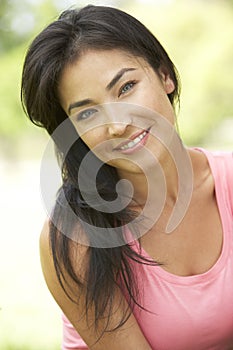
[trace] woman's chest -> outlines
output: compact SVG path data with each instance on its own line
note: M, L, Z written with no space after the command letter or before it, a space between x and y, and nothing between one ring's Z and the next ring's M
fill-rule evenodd
M175 231L176 237L168 236L167 242L158 239L156 249L153 249L153 239L144 241L143 247L151 257L155 254L153 258L165 262L165 266L149 266L143 265L139 272L139 288L142 297L140 301L147 311L136 308L135 315L144 334L150 343L153 350L207 350L233 350L233 234L232 227L227 226L225 221L222 223L219 213L215 205L210 204L205 208L195 212L195 219L189 221L193 229L188 239L182 232ZM187 236L189 231L184 231Z
M143 248L150 257L162 264L162 268L173 274L181 276L187 276L201 274L209 270L216 262L219 258L221 254L223 243L223 228L220 215L215 200L207 200L200 203L196 203L190 207L180 224L172 233L168 234L159 231L158 227L165 227L169 212L162 217L151 231L141 238L141 243Z
M146 278L142 279L143 286L141 290L144 291L142 301L144 308L151 311L149 312L136 308L134 313L145 336L148 340L153 350L204 350L208 349L213 350L228 350L233 349L233 285L232 278L226 279L227 275L223 273L218 278L207 281L204 283L177 284L154 278L153 281Z

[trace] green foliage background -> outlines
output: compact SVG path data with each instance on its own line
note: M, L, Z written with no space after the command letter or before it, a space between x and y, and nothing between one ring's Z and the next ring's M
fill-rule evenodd
M45 132L33 126L24 115L20 102L20 85L22 66L26 50L33 37L47 24L55 18L60 10L68 5L68 0L0 0L0 7L0 180L1 201L0 206L2 231L0 253L0 350L54 350L60 348L61 333L60 312L45 286L40 267L38 253L38 237L32 235L40 231L43 217L40 199L34 196L39 182L35 175L40 171L39 162L33 160L40 157L48 139ZM150 28L167 50L180 72L182 87L180 111L177 116L180 132L187 145L198 145L213 148L222 148L233 149L233 1L227 0L203 0L123 1L118 0L115 4L134 15ZM86 5L89 1L74 1L75 5ZM9 186L3 199L4 186ZM14 220L12 220L11 210L14 214ZM98 1L92 0L93 5ZM30 158L30 163L25 162Z
M134 15L145 23L158 38L165 47L174 61L180 73L182 86L181 106L178 118L178 122L182 137L188 145L208 143L208 137L212 131L217 129L221 122L226 118L233 118L233 105L232 101L233 91L232 77L233 73L233 6L231 1L177 0L166 5L167 1L160 2L160 6L152 1L144 4L133 1L124 2L121 7ZM30 141L30 134L34 140L35 134L39 135L26 119L21 107L19 98L20 78L24 55L29 42L38 31L56 17L58 10L52 0L29 2L27 9L34 17L34 26L32 31L20 35L8 28L6 19L16 17L17 2L4 0L0 3L0 14L2 14L0 22L0 82L0 136L2 141L14 141L16 145L23 145L24 140ZM216 145L225 145L231 139L228 135L225 139L216 139ZM21 12L26 9L26 0L20 3ZM15 152L11 149L10 154Z

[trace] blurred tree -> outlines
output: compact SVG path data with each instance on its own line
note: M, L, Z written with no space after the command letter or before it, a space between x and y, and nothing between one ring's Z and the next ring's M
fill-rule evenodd
M0 52L4 50L4 49L7 45L7 34L9 31L7 28L7 17L6 15L8 11L8 0L2 0L0 3Z
M0 53L2 53L17 45L25 40L25 36L21 33L20 29L14 28L14 24L18 25L17 24L17 19L19 18L21 10L19 12L19 6L18 4L16 9L16 2L11 0L1 0L0 5ZM20 5L20 9L22 5L23 7L23 0ZM16 19L16 23L14 22Z
M232 80L233 70L233 47L232 43L233 33L233 0L198 1L194 0L161 1L159 5L155 5L158 1L153 2L149 5L143 5L131 0L125 2L122 8L134 15L147 25L161 41L174 61L180 73L183 87L179 120L180 129L186 141L191 144L200 144L208 135L210 129L216 127L222 119L233 116L232 96L233 92ZM20 82L23 60L27 46L34 36L56 17L58 13L70 5L70 0L20 0L0 0L0 119L0 139L15 138L22 138L29 131L30 135L35 131L23 114L19 98ZM77 5L81 6L88 3L88 0L79 0ZM98 0L93 0L90 2L97 4Z
M154 3L149 6L129 6L129 12L133 14L149 27L162 43L175 63L180 73L182 85L181 102L181 108L178 116L179 126L182 136L186 143L192 145L202 144L208 138L208 134L219 125L221 121L225 118L233 117L233 106L232 102L233 88L232 80L233 70L233 47L232 43L233 33L233 14L232 7L233 1L215 0L211 1L203 0L174 0L169 3L163 2L160 7L156 7Z
M225 0L225 2L232 6L233 9L233 0ZM220 3L222 0L219 0Z
M45 19L49 21L53 19L57 13L58 10L56 6L55 1L51 0L21 0L20 2L17 0L0 0L0 55L7 51L26 42L37 30L40 30L42 25L46 24Z
M83 6L87 4L87 0L80 0L77 5L74 0L21 0L20 2L17 0L0 0L0 54L24 42L37 30L41 29L41 25L45 24L55 17L58 12L72 5ZM111 6L121 6L123 0L103 0L101 1L95 0L90 1L94 4L96 3L107 4Z

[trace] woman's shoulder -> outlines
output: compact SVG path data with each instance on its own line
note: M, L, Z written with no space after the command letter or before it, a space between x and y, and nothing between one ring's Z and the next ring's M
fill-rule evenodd
M200 149L191 149L189 150L189 154L191 159L193 170L193 190L196 192L200 192L200 194L204 195L204 193L211 195L214 191L214 180L212 170L210 165L209 160L205 152L204 152Z
M49 218L47 218L44 223L42 230L40 234L39 244L41 265L45 280L51 293L54 295L54 292L56 295L56 289L60 284L58 280L56 271L55 262L56 257L51 245L51 222ZM70 254L70 262L76 273L80 278L84 278L85 272L86 271L85 266L87 267L87 258L88 247L71 240L72 239L68 239L69 248ZM61 271L64 275L66 274L65 269ZM54 250L59 249L55 244ZM59 268L63 269L62 264ZM58 233L58 235L62 235L62 233Z
M50 247L49 238L49 231L50 233L49 224L49 219L47 218L44 223L41 231L39 241L40 257L42 265L42 269L44 270L45 265L46 267L47 262L51 260L52 263L52 255ZM46 261L46 265L45 263Z
M40 236L39 242L40 258L41 266L45 281L49 289L53 296L54 296L54 292L57 284L56 272L53 261L53 257L51 248L50 243L50 224L49 219L46 219L43 226Z
M43 227L40 238L40 246L41 262L44 275L46 282L51 293L65 315L73 326L71 328L77 331L85 342L87 346L97 350L104 349L124 349L127 341L127 349L132 349L151 350L151 349L140 329L137 322L131 313L124 324L119 328L115 326L121 324L122 315L125 315L128 306L119 288L117 288L111 310L111 316L109 322L105 323L108 318L106 313L99 319L98 328L95 324L96 312L93 304L87 304L86 296L85 279L83 282L84 288L80 288L63 269L61 279L65 288L69 292L69 296L62 287L60 281L58 280L53 260L53 256L50 245L50 223L47 219ZM88 254L86 254L88 247L71 241L71 254L73 266L76 273L83 274L83 261L88 263ZM77 344L77 339L80 339L77 332L72 341L70 337L70 327L66 334L69 338L69 345L74 346ZM111 332L106 331L106 326L115 330Z
M57 242L62 235L67 237L67 241L69 242L69 247L71 251L76 250L74 251L78 250L80 255L88 253L87 252L89 247L88 244L86 236L82 231L84 230L79 230L79 232L78 239L75 239L75 236L70 234L65 234L67 233L63 232L57 228L56 227L53 223L49 217L47 217L44 222L43 225L40 235L39 243L41 251L43 252L47 252L47 253L51 252L51 235L54 235L54 229L52 233L51 232L51 226L55 227L56 229L57 239L58 237Z
M46 220L44 222L40 235L39 243L40 247L41 250L42 248L42 251L48 250L49 246L49 220L47 217Z
M200 186L202 195L205 193L205 189L207 189L208 194L213 195L211 194L216 193L216 188L221 189L220 193L225 195L229 197L230 206L233 214L233 184L232 180L233 176L233 152L229 151L222 151L208 150L201 148L195 148L190 151L190 155L192 159L193 163L194 172L199 175L196 176L197 182Z

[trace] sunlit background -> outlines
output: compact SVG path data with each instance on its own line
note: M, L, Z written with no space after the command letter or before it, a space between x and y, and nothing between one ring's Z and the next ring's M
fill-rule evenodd
M44 131L36 128L25 117L20 105L20 77L26 49L31 40L43 27L51 22L64 9L72 5L83 6L89 3L116 6L134 15L150 28L169 53L180 73L182 85L181 103L178 121L180 132L186 144L190 146L196 145L212 149L233 150L233 0L191 0L89 1L47 0L0 0L0 217L1 221L0 260L0 350L54 350L60 348L61 334L60 311L47 290L40 269L38 247L39 234L45 215L40 195L40 163L48 138Z

